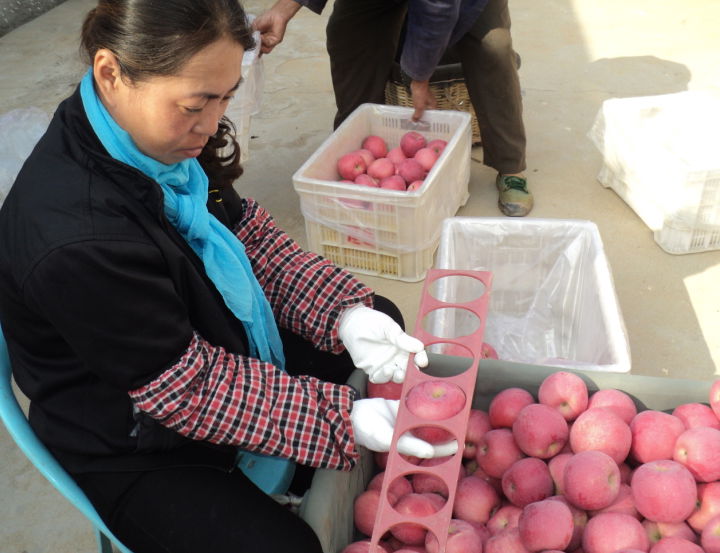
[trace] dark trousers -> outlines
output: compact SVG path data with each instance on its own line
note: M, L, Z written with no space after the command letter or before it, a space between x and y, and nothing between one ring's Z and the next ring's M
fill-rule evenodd
M192 467L175 467L144 472L118 473L95 473L75 475L77 481L110 529L133 553L322 553L322 547L316 535L306 522L262 492L239 469L228 473L214 468ZM282 332L287 369L290 374L309 374L328 381L344 384L354 368L347 352L339 355L318 351L308 342L288 332ZM396 306L384 297L375 296L375 308L388 314L403 326L402 316ZM299 494L309 483L313 470L299 466L293 484Z
M526 169L525 151L526 140L522 114L522 100L515 53L512 46L508 0L489 0L488 4L468 33L454 47L460 59L467 88L478 120L483 148L483 163L503 174L518 173ZM336 128L362 103L385 103L384 91L393 65L407 9L407 1L377 0L336 0L327 27L327 47L337 108L335 123Z

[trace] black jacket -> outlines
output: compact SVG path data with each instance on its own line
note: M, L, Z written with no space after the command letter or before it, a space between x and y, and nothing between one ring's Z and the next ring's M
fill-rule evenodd
M48 129L24 165L0 212L0 314L17 384L31 401L30 422L39 437L71 472L144 469L156 466L199 464L229 468L234 460L235 448L195 442L165 428L146 415L135 413L127 391L143 385L174 364L187 347L194 329L210 342L242 355L246 352L247 340L242 324L233 316L205 272L201 261L164 216L160 187L142 173L109 157L86 118L78 90L57 109ZM229 228L240 218L244 203L230 188L209 197L208 209ZM90 367L82 359L99 360ZM102 328L92 321L103 320Z

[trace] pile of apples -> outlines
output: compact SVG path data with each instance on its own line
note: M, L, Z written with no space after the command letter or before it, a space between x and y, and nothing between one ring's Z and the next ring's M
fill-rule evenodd
M651 409L639 411L631 396L617 389L603 389L590 394L584 380L569 371L556 371L543 380L536 398L524 388L508 388L495 395L486 411L473 408L470 412L452 514L445 553L720 553L720 379L712 385L708 403L684 403L670 413ZM399 477L388 487L388 499L396 511L411 516L431 516L445 505L448 495L447 484L437 476L417 473ZM432 379L430 390L409 390L405 405L419 416L446 418L462 409L466 396L441 379ZM423 526L408 522L394 526L381 539L377 553L439 553L438 539ZM357 530L368 538L372 535L388 454L374 454L378 472L354 502L354 519ZM368 395L399 399L401 384L368 385ZM341 553L366 553L371 551L369 538L348 545ZM423 460L405 456L413 464L432 467L450 458ZM428 436L424 439L447 440L447 436Z
M404 134L401 138L399 146L389 149L385 140L377 135L370 135L364 138L359 149L343 155L337 160L337 170L342 182L385 189L407 191L419 190L423 186L425 178L445 149L447 142L441 139L427 140L421 133L411 131Z

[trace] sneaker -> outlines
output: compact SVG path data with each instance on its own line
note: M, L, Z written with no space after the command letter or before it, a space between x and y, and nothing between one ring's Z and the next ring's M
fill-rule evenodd
M533 206L533 195L527 188L527 182L525 177L502 175L498 174L496 181L496 186L500 193L499 195L498 206L504 215L513 217L518 216L525 216L530 212Z

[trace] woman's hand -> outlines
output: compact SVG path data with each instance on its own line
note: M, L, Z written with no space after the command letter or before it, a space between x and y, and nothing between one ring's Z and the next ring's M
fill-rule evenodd
M428 361L423 342L406 334L392 318L382 312L363 306L355 306L344 312L340 317L338 334L350 355L356 367L366 372L372 383L383 383L392 380L398 383L403 381L410 353L415 353L414 363L419 367L425 367Z
M373 451L382 452L387 452L390 448L400 400L389 400L382 398L370 398L355 401L350 415L355 436L355 442ZM414 436L407 431L397 440L397 451L402 454L422 458L444 457L455 454L458 448L457 440L453 440L443 444L433 445Z

